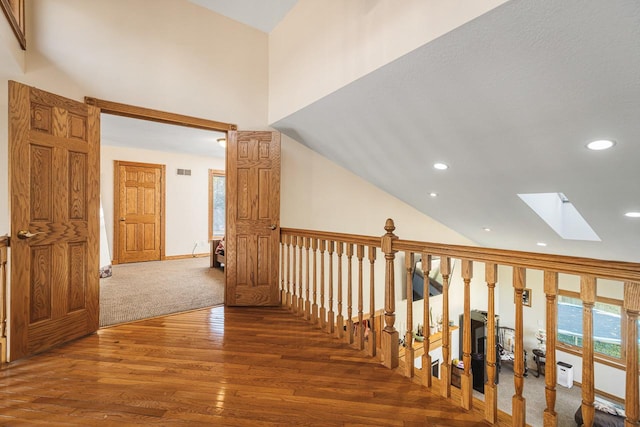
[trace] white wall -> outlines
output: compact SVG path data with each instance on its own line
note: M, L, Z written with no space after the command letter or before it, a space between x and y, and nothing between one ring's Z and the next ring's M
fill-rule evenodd
M301 0L269 35L269 86L270 90L269 109L269 122L273 123L349 83L481 15L507 0L403 0L400 4L395 0L335 0L329 1Z
M114 161L118 160L166 165L166 219L165 252L166 256L191 254L195 247L195 253L209 253L208 238L208 169L225 170L225 160L221 158L210 158L183 154L101 145L101 193L110 252L113 256ZM191 169L192 176L176 175L177 168Z

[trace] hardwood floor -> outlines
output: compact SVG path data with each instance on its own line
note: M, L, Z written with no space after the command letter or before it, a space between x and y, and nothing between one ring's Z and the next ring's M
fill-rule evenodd
M239 309L218 307L102 329L96 334L42 354L4 366L0 370L0 425L130 425L143 424L170 425L283 426L428 426L469 427L486 425L478 411L465 412L452 401L444 399L342 343L283 309Z

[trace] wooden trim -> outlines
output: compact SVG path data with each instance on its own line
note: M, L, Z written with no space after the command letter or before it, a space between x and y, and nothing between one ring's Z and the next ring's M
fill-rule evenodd
M87 104L96 106L104 113L158 122L163 123L224 132L232 130L237 130L237 125L173 113L142 107L126 104L85 96L84 100Z
M206 252L208 253L189 254L181 255L175 255L165 256L163 260L167 261L172 260L186 259L193 258L200 258L209 257L210 253Z
M23 51L26 50L26 39L25 35L26 33L25 22L25 0L14 0L14 4L16 5L18 10L16 11L9 0L0 0L0 5Z
M7 255L7 247L9 247L10 240L8 236L0 236L0 363L6 363L8 354L7 341L7 330L6 332L7 320L6 318L7 314L7 280L6 267L8 258Z
M119 256L119 218L120 200L119 196L120 192L119 187L119 166L128 166L151 167L160 169L161 173L160 191L161 191L160 246L160 261L167 259L165 246L166 224L166 165L137 162L114 160L114 195L113 202L114 206L113 215L113 249L112 264L117 265L121 263Z

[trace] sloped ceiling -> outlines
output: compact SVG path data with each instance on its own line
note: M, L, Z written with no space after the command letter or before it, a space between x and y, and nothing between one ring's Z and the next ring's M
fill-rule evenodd
M491 247L640 262L640 220L624 217L626 211L640 211L640 2L635 0L536 2L513 0L271 125L272 126L479 244ZM517 193L563 192L600 237L600 242L563 240L520 200ZM611 150L596 152L585 149L586 142L611 137L618 143ZM435 170L432 165L440 160L451 167L445 171ZM546 248L536 246L536 242L547 242Z
M266 33L270 33L299 0L193 0L189 0L192 2L220 14L255 28Z

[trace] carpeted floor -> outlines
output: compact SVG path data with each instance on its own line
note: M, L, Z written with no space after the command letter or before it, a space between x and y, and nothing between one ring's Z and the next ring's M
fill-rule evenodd
M537 379L532 373L531 368L528 375L525 379L523 394L526 400L526 420L527 424L533 427L543 427L543 412L546 407L545 392L545 378L543 374ZM556 400L555 409L558 416L558 427L575 427L574 415L581 402L581 388L575 384L572 388L567 388L560 385L556 385ZM499 378L498 399L498 408L504 412L512 414L512 397L515 391L512 368L506 363L501 370ZM474 390L474 397L484 401L484 395Z
M169 314L222 304L224 300L224 270L217 268L209 268L209 257L203 257L166 261L159 261L114 265L112 277L100 279L100 327Z

